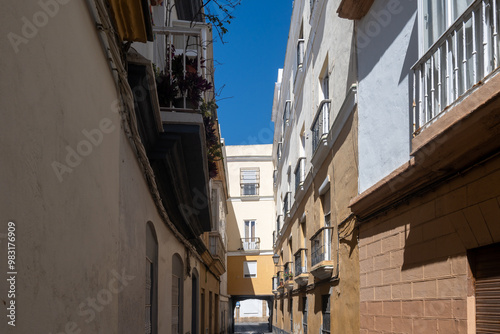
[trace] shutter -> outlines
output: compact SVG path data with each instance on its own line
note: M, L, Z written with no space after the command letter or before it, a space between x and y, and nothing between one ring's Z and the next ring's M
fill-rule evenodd
M473 251L475 279L476 315L476 333L481 334L500 333L500 244L496 244L489 246L480 248Z
M242 169L240 173L241 173L241 183L244 184L254 184L258 183L258 176L259 170L254 169L252 170L244 170Z

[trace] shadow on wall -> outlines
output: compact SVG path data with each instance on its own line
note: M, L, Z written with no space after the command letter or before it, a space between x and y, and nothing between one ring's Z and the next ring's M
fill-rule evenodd
M405 25L413 19L415 23L411 37L412 41L408 44L413 48L407 50L407 58L402 69L402 78L406 77L410 72L410 67L417 61L418 53L416 41L417 36L416 32L417 22L416 16L417 10L417 1L407 0L392 0L388 1L376 1L366 16L357 25L357 53L360 59L358 63L359 69L359 81L362 81L373 69L402 31ZM414 61L410 56L414 55ZM381 2L385 6L380 6Z

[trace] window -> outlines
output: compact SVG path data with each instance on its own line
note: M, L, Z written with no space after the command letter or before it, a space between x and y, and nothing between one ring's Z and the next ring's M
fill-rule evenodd
M290 333L294 332L293 331L293 297L290 297L289 302L290 300L289 305L290 321Z
M322 298L322 320L321 333L324 334L329 334L330 332L330 295L323 295Z
M322 97L321 95L321 100L325 100L329 99L329 77L328 73L324 73L326 74L321 78L321 91Z
M245 220L245 238L248 239L255 239L255 220Z
M445 1L423 0L422 16L423 24L423 34L424 52L431 47L446 30L451 26L473 1L474 0L449 0Z
M146 265L145 304L145 334L153 334L157 333L157 259L158 246L153 224L148 221L146 228Z
M257 261L244 261L243 265L244 267L244 278L256 278L257 276Z
M259 168L240 168L240 174L241 196L254 196L259 194L259 190L260 172Z
M331 228L330 230L331 222L331 217L330 206L331 208L330 199L330 191L327 191L322 197L322 203L324 215L324 225L325 229L324 234L325 232L324 239L324 247L325 251L324 260L331 260Z
M320 87L319 92L319 103L313 123L311 128L313 137L312 140L313 152L315 152L321 140L325 139L329 133L330 127L330 106L331 104L329 92L330 90L329 85L328 62L328 57L325 61L322 72L322 74L319 78L319 83Z
M308 301L307 297L303 297L303 315L302 313L303 333L306 334L307 334L307 328L308 320L307 322L308 312Z
M171 321L172 334L179 334L183 333L182 329L183 319L183 279L183 272L184 274L183 264L182 260L179 254L174 254L172 258L172 299L172 323Z

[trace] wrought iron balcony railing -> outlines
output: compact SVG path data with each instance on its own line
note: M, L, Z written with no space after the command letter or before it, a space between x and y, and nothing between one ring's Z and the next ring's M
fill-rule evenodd
M330 126L330 108L331 100L323 100L320 104L317 111L316 115L313 121L311 129L312 131L312 147L314 153L319 145L321 141L325 139L328 135Z
M321 227L311 238L311 266L315 266L321 262L331 260L331 227Z
M295 191L296 189L296 192L300 185L302 185L305 180L305 172L306 158L302 157L298 159L297 165L294 173L295 177Z
M441 115L444 110L498 67L499 46L498 21L500 0L475 0L441 36L427 51L413 67L413 135L417 135L428 125Z
M307 249L305 248L300 248L295 254L295 276L298 276L304 273L307 273Z
M241 238L242 249L246 251L251 250L259 250L260 248L260 238L256 237L252 238Z

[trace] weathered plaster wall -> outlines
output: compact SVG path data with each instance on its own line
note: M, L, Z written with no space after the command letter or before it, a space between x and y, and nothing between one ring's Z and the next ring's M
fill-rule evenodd
M119 159L120 117L111 110L117 96L115 86L92 21L84 2L73 1L60 5L57 13L50 17L36 1L26 2L11 2L0 12L0 30L5 33L0 42L1 61L0 66L0 108L1 112L0 133L0 151L3 161L0 165L0 182L2 190L0 194L0 233L7 233L7 221L16 222L17 318L15 331L21 333L54 333L76 328L95 333L98 324L101 332L118 333L119 319L118 308L119 296L112 294L112 300L91 318L90 313L81 314L80 304L97 297L99 292L115 281L113 271L121 272L122 268L118 260L120 248L119 231ZM26 41L17 46L17 54L7 36L10 31ZM5 307L1 312L0 332L9 332ZM84 134L84 130L101 133L102 139L96 134L96 145ZM6 280L0 282L1 299L6 300ZM0 241L1 254L6 254L7 241L3 237ZM6 262L1 260L0 271L7 273ZM38 23L29 30L27 21L33 23L34 15ZM54 162L60 163L56 173ZM85 305L82 310L87 311L90 307Z
M154 224L159 248L159 291L158 295L159 333L169 333L171 329L172 254L178 253L186 264L198 271L202 288L218 293L218 281L192 256L188 257L185 248L173 235L160 218L132 149L122 129L122 121L116 109L117 94L115 85L93 23L84 2L55 2L50 17L38 2L19 2L8 4L0 14L0 30L24 36L26 18L32 22L47 17L46 24L35 26L36 32L19 45L17 54L6 37L0 41L2 60L0 64L0 108L2 115L0 126L0 152L8 163L0 163L0 183L3 190L0 194L0 254L6 254L7 244L2 234L7 232L7 221L16 222L17 276L16 288L17 318L15 331L21 333L75 333L79 332L108 333L140 332L144 330L146 227L148 220ZM191 329L191 304L184 302L183 332ZM185 270L183 299L191 301L191 279ZM7 321L1 321L0 332L9 332ZM7 273L6 262L1 260L0 271ZM0 291L6 291L6 280L0 282ZM0 314L5 319L5 308Z

